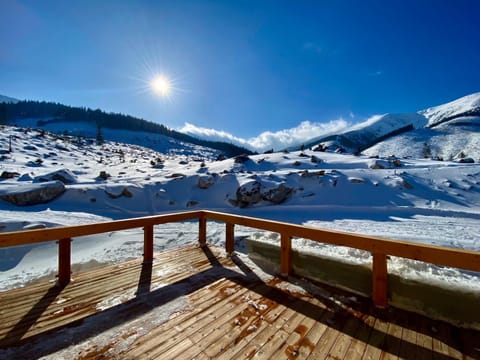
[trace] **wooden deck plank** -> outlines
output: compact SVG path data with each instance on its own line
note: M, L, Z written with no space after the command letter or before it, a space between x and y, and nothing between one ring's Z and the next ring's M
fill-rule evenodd
M359 326L355 332L353 341L351 343L345 355L345 359L362 359L363 355L368 344L367 342L370 337L373 325L375 321L375 317L371 315L364 315L359 319L360 321Z
M359 321L354 317L350 317L346 322L344 327L333 345L329 353L329 357L336 359L344 359L346 355L348 349L350 345L354 339L352 335L356 331L360 325Z
M246 327L255 315L254 311L248 303L248 301L257 301L261 299L260 295L255 295L249 293L240 299L236 297L236 301L233 302L230 311L220 313L216 313L212 318L211 323L206 326L195 327L195 331L189 331L193 327L189 327L187 331L192 333L189 337L196 345L196 348L181 354L185 358L189 358L195 356L197 351L203 351L209 356L219 350L215 345L219 346L221 350L226 347L224 335L234 327L237 326ZM210 346L214 346L213 350Z
M243 337L239 336L235 338L241 339L237 342L233 342L235 346L231 347L222 353L217 355L217 359L221 360L240 359L250 358L260 348L282 327L283 323L289 320L294 315L295 311L287 306L278 304L273 309L264 315L264 320L257 329L256 332L252 332Z
M212 358L216 358L220 354L230 348L234 348L241 340L250 335L255 336L255 333L262 329L263 320L265 316L273 307L266 299L260 297L253 307L251 303L248 308L244 310L240 314L235 317L234 321L230 321L223 326L217 334L217 338L210 336L204 339L206 341L212 343L205 351L206 354Z
M37 294L37 299L30 297L30 302L19 304L16 318L9 315L5 317L0 325L0 336L7 335L17 341L32 336L58 326L84 318L101 311L95 307L103 300L124 294L128 291L134 291L138 284L139 274L141 274L141 266L138 262L130 267L130 274L122 273L105 279L109 281L88 286L88 278L79 277L77 283L72 283L64 289L50 286L44 294ZM196 265L195 261L203 263L195 267L197 271L206 269L211 266L204 264L205 258L194 253L190 257L191 264ZM159 279L169 284L189 276L186 274L170 274ZM14 291L13 297L3 297L7 303L14 303L19 291ZM18 324L29 325L29 331L21 336L16 335L24 332ZM97 278L96 274L105 270L97 270L92 272L89 277ZM56 301L61 291L61 299L68 299L73 300L64 302ZM21 318L20 324L17 318ZM1 340L0 345L4 346Z
M82 297L87 298L87 301L80 302L74 300L73 304L53 301L57 297L55 292L53 297L49 296L41 300L49 304L46 306L37 306L34 311L30 310L22 314L22 321L26 323L36 320L35 324L31 326L28 335L32 336L49 328L53 328L65 322L71 322L96 313L101 311L95 307L102 302L101 301L112 297L121 295L128 291L135 292L135 286L127 288L127 284L123 279L119 282L110 281L103 287L94 287L83 293ZM185 275L172 274L161 280L171 283L184 279ZM2 329L11 332L12 327L8 328L7 326L13 324L7 318ZM75 300L75 295L65 289L64 297ZM135 298L133 293L126 298ZM136 281L129 281L134 285ZM9 335L16 335L14 332ZM134 280L138 276L129 280ZM63 315L60 318L59 314Z
M88 296L90 292L99 293L109 293L115 288L122 290L122 286L130 288L136 284L134 280L138 280L138 275L142 268L142 264L138 260L129 262L125 265L114 265L110 271L106 273L103 269L99 269L86 273L81 273L75 276L73 281L63 289L55 288L70 296L64 296L63 298L68 300L79 295ZM53 288L51 283L44 283L41 288L35 287L32 289L29 287L13 290L2 297L1 301L5 303L5 307L1 310L6 312L10 316L17 318L17 314L26 310L21 306L31 304L32 300L38 299L39 291L46 293ZM155 260L152 271L160 271L164 272L170 269L175 269L175 263L170 263L166 266L161 267L161 258ZM189 261L195 266L195 260L198 262L205 262L200 253L193 252L190 256ZM181 261L189 255L182 254L177 261ZM116 281L110 281L114 273ZM9 320L6 316L4 320ZM20 299L18 294L21 294ZM53 293L52 296L57 296ZM50 298L45 299L50 301Z
M55 358L55 351L62 351L61 334L66 327L80 338L79 343L90 338L90 333L83 334L81 325L84 319L95 319L111 312L113 324L101 323L99 334L116 326L122 326L138 316L149 313L154 308L182 298L186 305L180 310L143 333L132 329L123 333L121 339L100 346L93 343L77 352L76 359L112 358L187 359L362 359L435 358L443 360L455 358L480 358L480 332L462 329L410 313L397 310L373 311L368 301L357 304L343 303L332 288L325 289L317 295L285 289L281 280L264 281L259 278L238 258L226 258L222 249L189 247L156 254L151 265L135 260L74 275L74 281L63 288L44 282L0 293L0 358L10 355L8 346L15 345L15 356L26 358L43 356ZM43 340L58 337L60 342L48 351ZM129 347L117 347L121 341L128 341Z
M363 359L370 360L375 360L380 358L383 352L382 349L386 338L388 327L388 322L385 321L379 318L376 318L370 336L368 340L368 344L362 357Z
M307 339L307 335L316 322L316 320L306 316L304 316L290 334L285 343L277 352L273 357L278 358L282 357L286 355L290 358L297 358L301 351L307 352L308 350L312 351L313 349L309 347L310 343Z
M148 355L153 357L159 354L165 353L167 351L175 351L170 349L176 346L180 341L189 337L190 335L215 322L218 318L236 308L237 305L233 296L224 296L224 298L219 301L205 303L203 307L195 306L195 312L186 314L183 318L176 319L172 322L160 327L149 335L154 344L143 348L149 349ZM173 328L179 335L175 337L164 336L168 328ZM139 345L135 344L134 349L130 354L137 356L141 355L141 350ZM244 287L233 293L237 296L242 296L248 291ZM159 336L166 339L162 343L158 339ZM227 284L231 289L232 284Z
M252 331L248 328L239 333L240 329L232 334L225 334L230 338L229 342L231 346L222 348L221 350L214 354L212 353L215 359L221 359L228 360L245 356L248 354L252 354L252 350L256 351L257 347L253 345L248 346L252 340L256 338L261 338L262 334L267 334L267 328L272 332L275 331L273 325L266 321L260 319L252 323L254 327ZM283 311L282 313L287 311L287 307L283 307Z
M402 334L402 328L397 322L399 317L395 317L392 321L389 322L387 330L387 335L385 341L383 351L382 360L394 360L398 359L398 355L401 344Z

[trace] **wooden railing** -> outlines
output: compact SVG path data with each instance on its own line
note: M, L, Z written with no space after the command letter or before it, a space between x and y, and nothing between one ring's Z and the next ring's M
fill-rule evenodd
M372 254L372 295L374 303L378 306L384 306L388 305L387 290L387 280L388 276L387 261L387 256L393 256L422 261L443 266L448 266L473 271L480 272L480 252L400 241L384 239L316 228L288 223L210 211L192 211L90 224L4 233L0 233L0 247L6 247L58 240L59 248L58 281L60 285L65 286L70 281L71 273L71 239L75 237L142 227L144 231L144 263L153 261L154 226L160 224L192 220L199 220L199 245L204 246L207 240L207 220L222 222L226 224L226 252L231 255L234 251L234 226L239 225L279 233L281 245L280 267L282 276L288 276L292 274L292 237L303 238L318 242L348 247L367 251Z

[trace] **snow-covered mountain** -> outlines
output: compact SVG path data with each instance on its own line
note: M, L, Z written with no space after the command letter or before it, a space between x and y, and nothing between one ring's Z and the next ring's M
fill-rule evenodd
M362 153L372 156L378 156L382 157L393 155L401 157L449 159L461 160L470 159L480 162L480 93L475 93L445 104L410 114L387 114L373 117L367 121L357 125L348 131L309 141L307 146L322 151L332 151L352 153Z
M16 103L20 100L17 99L2 95L0 95L0 103Z
M418 112L428 119L428 123L426 127L432 128L444 123L455 120L467 118L467 123L472 118L476 118L480 117L480 92L479 92L461 98L445 104L423 110ZM476 121L478 124L478 119Z

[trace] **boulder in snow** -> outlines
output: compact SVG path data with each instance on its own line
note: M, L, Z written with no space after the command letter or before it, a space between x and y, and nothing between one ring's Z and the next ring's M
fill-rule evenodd
M264 188L262 184L258 181L254 180L255 181L250 181L242 185L237 189L236 194L236 202L239 207L246 207L257 203L262 200L262 191Z
M133 196L133 195L125 186L119 194L114 194L110 192L105 189L104 191L110 198L115 199L122 197L132 198Z
M350 177L348 178L349 182L359 184L365 183L365 180L361 178L354 177Z
M316 164L321 162L321 161L317 156L313 155L312 155L310 159L311 162Z
M19 177L20 175L19 173L15 172L3 171L1 175L0 176L1 179L13 179L11 178Z
M0 199L4 200L18 206L26 206L46 203L56 198L65 192L65 185L60 181L53 181L41 183L33 184L17 185L13 187L0 190Z
M475 163L474 159L469 157L464 157L466 158L461 158L457 161L460 163Z
M106 180L112 176L107 172L102 170L101 172L100 170L99 176L97 178L99 179Z
M250 158L247 154L241 154L234 157L234 163L244 163L251 159Z
M210 175L206 175L204 176L200 176L198 180L198 187L202 189L207 189L213 185L215 181L214 177Z
M77 178L70 170L66 169L62 169L53 172L38 176L34 178L34 182L45 182L57 180L60 181L65 184L72 184L77 182Z
M275 204L279 204L286 200L290 195L292 193L293 189L286 186L282 183L279 186L268 191L262 196L263 200L269 201Z
M368 167L371 169L384 169L389 167L389 165L387 161L381 160L376 159L371 161L370 160Z
M240 207L245 207L253 205L261 201L267 201L272 203L277 204L281 203L287 199L294 190L282 183L276 187L267 189L263 184L256 180L245 183L237 189L236 196L236 201L232 203Z

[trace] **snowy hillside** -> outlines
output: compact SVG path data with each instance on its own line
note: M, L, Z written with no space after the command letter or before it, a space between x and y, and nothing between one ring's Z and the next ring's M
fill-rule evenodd
M480 93L475 93L461 98L446 104L409 114L387 114L374 117L344 132L308 142L308 147L321 151L328 151L354 153L362 152L367 155L384 157L392 155L410 158L429 158L459 160L465 158L469 158L480 162Z
M427 127L434 127L444 122L461 117L480 117L480 92L479 92L458 99L448 103L421 111L419 113L425 116L428 120Z
M425 117L419 114L387 114L373 117L365 122L357 125L343 133L329 136L316 141L311 141L308 146L314 146L336 151L352 153L357 153L386 138L424 126L427 123Z
M102 135L105 140L143 146L156 151L174 156L175 155L183 155L200 159L206 158L211 159L217 158L220 153L220 151L206 147L180 141L164 135L153 133L104 128L102 131ZM67 133L73 137L90 138L95 139L97 135L97 128L92 123L80 122L75 123L69 122L53 122L44 124L41 128L47 131L57 134L62 134ZM27 128L38 128L38 119L21 119L14 122L19 126Z
M0 103L14 103L18 102L18 99L17 99L2 95L0 95Z
M387 139L365 150L363 153L369 156L392 155L403 158L429 158L460 161L471 161L480 162L480 131L471 130L472 125L462 125L458 124L457 126L443 124L433 129L419 129ZM480 121L480 117L474 120Z
M403 159L373 159L368 157L309 151L255 155L216 161L190 154L178 155L157 152L141 146L108 141L100 146L91 140L2 125L0 143L0 231L10 231L40 226L55 226L195 209L213 209L383 237L480 250L480 165L443 161ZM119 233L91 236L74 241L73 258L76 268L83 268L140 256L143 242L142 229L135 229ZM0 285L5 289L54 273L56 244L47 244L0 250ZM434 276L473 286L480 284L476 275L395 259L391 269L413 277ZM161 225L155 231L156 251L196 241L198 225L194 223ZM328 254L346 261L363 262L369 256L357 251L343 250L300 240L294 246ZM221 245L224 240L224 226L212 224L208 228L210 241ZM253 236L271 241L271 235L240 227L236 236Z

